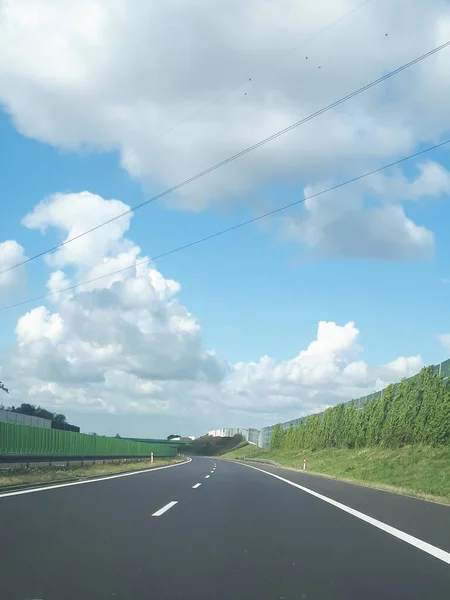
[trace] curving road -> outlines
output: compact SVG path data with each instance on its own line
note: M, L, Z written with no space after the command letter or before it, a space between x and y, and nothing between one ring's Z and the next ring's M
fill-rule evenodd
M197 458L190 463L139 474L74 485L64 485L32 492L0 495L0 591L3 600L142 600L341 600L418 599L448 600L450 596L450 507L261 465L256 468L226 461Z

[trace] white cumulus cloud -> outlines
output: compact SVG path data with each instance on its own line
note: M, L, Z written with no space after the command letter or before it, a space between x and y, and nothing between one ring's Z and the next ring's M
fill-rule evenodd
M438 339L444 348L447 352L450 352L450 334L442 334L438 336Z
M5 354L2 364L14 400L33 402L70 415L72 420L94 418L96 414L106 416L135 417L134 428L138 427L143 416L177 419L194 419L206 429L216 425L259 426L321 410L335 403L364 395L418 371L422 365L421 357L400 357L385 365L370 365L364 361L359 331L353 322L341 324L323 321L318 324L316 339L291 359L279 362L266 355L254 361L231 364L212 350L204 348L200 324L179 299L180 283L167 278L150 262L111 278L101 279L94 284L55 294L48 306L36 306L22 315L15 326L16 344ZM113 235L96 233L90 247L94 254L106 253L100 266L93 264L91 256L77 250L59 249L46 260L49 267L57 263L59 268L50 272L47 287L53 293L87 275L102 274L110 268L130 264L143 259L139 249L126 237L128 226ZM114 214L118 200L106 200L85 192L80 194L59 194L39 205L25 219L25 223L40 228L55 228L64 240L73 231L82 230L90 221L89 207L93 198L98 216ZM71 269L71 279L65 271L66 267ZM72 218L65 218L65 207Z
M70 194L55 194L37 205L32 212L26 215L22 222L28 229L37 229L44 233L48 227L54 227L65 233L61 243L74 238L104 221L108 221L127 211L129 207L117 199L106 202L100 196L87 192ZM45 258L51 267L62 267L70 264L75 265L94 265L102 261L112 253L121 250L129 250L132 244L123 237L129 228L132 212L92 232L88 235L75 240L69 244L61 246L58 250Z
M0 100L21 134L70 150L119 151L122 166L151 189L171 187L310 114L449 39L450 35L450 5L444 0L437 0L431 5L407 0L370 2L359 8L355 0L330 1L284 0L279 2L194 0L188 3L165 3L158 0L18 0L0 3ZM218 204L258 199L265 185L295 184L300 189L317 190L323 181L340 182L439 139L450 130L448 61L450 49L446 49L383 84L314 119L286 135L165 198L169 206L197 211ZM372 184L332 195L339 205L334 209L322 199L312 201L320 206L313 215L309 204L287 230L288 235L301 241L316 255L396 260L431 258L434 246L433 233L409 217L401 202L446 194L450 189L449 173L432 160L420 163L418 176L411 182L400 171L373 179ZM94 265L104 259L124 263L133 259L123 233L128 230L131 214L89 237L62 248L48 259L55 268L80 260ZM81 232L76 224L86 204L83 195L74 194L70 208L58 213L59 195L45 201L23 220L27 227L44 230L53 221L72 238ZM124 206L118 201L102 208L98 197L87 192L90 208L83 221L88 228L118 215ZM110 254L121 239L122 258L112 259ZM367 194L376 199L375 204L364 201Z
M0 292L4 298L15 292L22 290L26 282L26 276L25 265L11 270L11 267L22 262L27 258L23 247L19 243L14 240L7 240L0 243Z
M406 214L402 205L398 203L390 203L383 199L373 204L364 192L364 184L353 188L342 188L326 195L310 198L315 194L330 187L326 184L316 187L307 187L304 192L305 199L304 210L296 215L291 215L282 218L282 233L285 238L300 243L307 248L312 256L323 258L335 257L392 260L416 260L432 258L434 252L434 233L423 226L415 224Z
M256 413L270 423L320 411L337 403L360 397L384 387L389 383L417 373L424 365L421 357L399 357L387 365L369 365L359 357L364 351L359 341L359 331L352 321L342 326L330 321L318 323L317 338L312 342L294 358L278 363L266 356L256 362L235 364L233 374L226 384L226 400L236 412Z
M403 0L370 2L328 29L329 25L359 6L355 0L330 1L286 0L275 2L193 0L189 3L133 0L18 0L0 3L0 98L20 133L67 149L119 150L122 164L131 175L169 187L323 107L450 38L450 5L444 0L428 3ZM356 173L366 167L410 151L419 144L436 139L450 127L447 99L450 91L447 49L374 89L321 116L242 159L188 187L168 200L171 204L197 210L223 199L247 197L242 192L285 179L315 185L321 180ZM439 178L439 173L424 173L424 179Z

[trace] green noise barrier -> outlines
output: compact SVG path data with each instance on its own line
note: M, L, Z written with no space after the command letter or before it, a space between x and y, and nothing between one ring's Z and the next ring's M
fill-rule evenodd
M0 422L0 455L45 456L148 456L153 452L155 457L177 456L177 445L141 442L115 438L64 431Z

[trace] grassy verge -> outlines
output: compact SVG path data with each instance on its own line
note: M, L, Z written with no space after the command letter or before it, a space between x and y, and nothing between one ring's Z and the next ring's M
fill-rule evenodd
M261 449L256 446L249 444L245 444L223 455L226 458L239 459L255 457L262 458L272 458L269 455L269 451L265 451Z
M227 454L227 455L232 452L235 452L243 448L248 448L249 444L245 441L241 442L231 450L227 451L220 451L217 455L217 456L221 456Z
M22 468L0 471L0 489L4 487L24 484L45 483L52 481L62 481L77 478L92 477L124 472L158 467L184 461L184 458L174 458L172 459L156 460L152 463L148 460L128 462L117 462L89 464L84 466L76 465L65 467L38 467Z
M309 451L289 450L266 451L249 445L224 455L225 458L239 459L256 457L274 460L288 468L301 469L305 458L308 472L390 491L450 504L450 448L430 448L421 446L405 447L395 450L379 448L345 449L330 449L313 452Z

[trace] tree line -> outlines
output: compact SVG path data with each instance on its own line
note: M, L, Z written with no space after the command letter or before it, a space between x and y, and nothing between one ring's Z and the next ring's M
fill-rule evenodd
M27 403L23 403L19 406L10 406L6 407L2 404L0 404L0 408L12 412L26 415L33 416L54 421L62 423L67 423L66 416L63 414L55 413L48 410L39 406L34 405Z
M189 447L186 451L190 454L208 456L218 456L238 447L246 442L241 434L237 434L232 437L215 437L207 435L203 436L191 441Z
M290 427L284 431L281 424L275 425L272 431L270 449L301 449L316 450L328 448L357 448L379 446L390 448L397 448L407 445L416 445L420 444L432 446L450 445L450 382L445 380L430 367L425 367L416 377L404 379L397 385L389 385L383 392L381 396L365 402L360 409L354 401L327 409L322 417L316 414L308 417L296 428Z
M0 403L0 409L5 410L12 412L46 419L66 424L67 422L66 416L64 414L56 413L50 411L39 406L34 405L29 403L22 403L19 407L11 406L4 406L3 403ZM9 390L1 380L0 382L0 389L8 394L9 394Z

